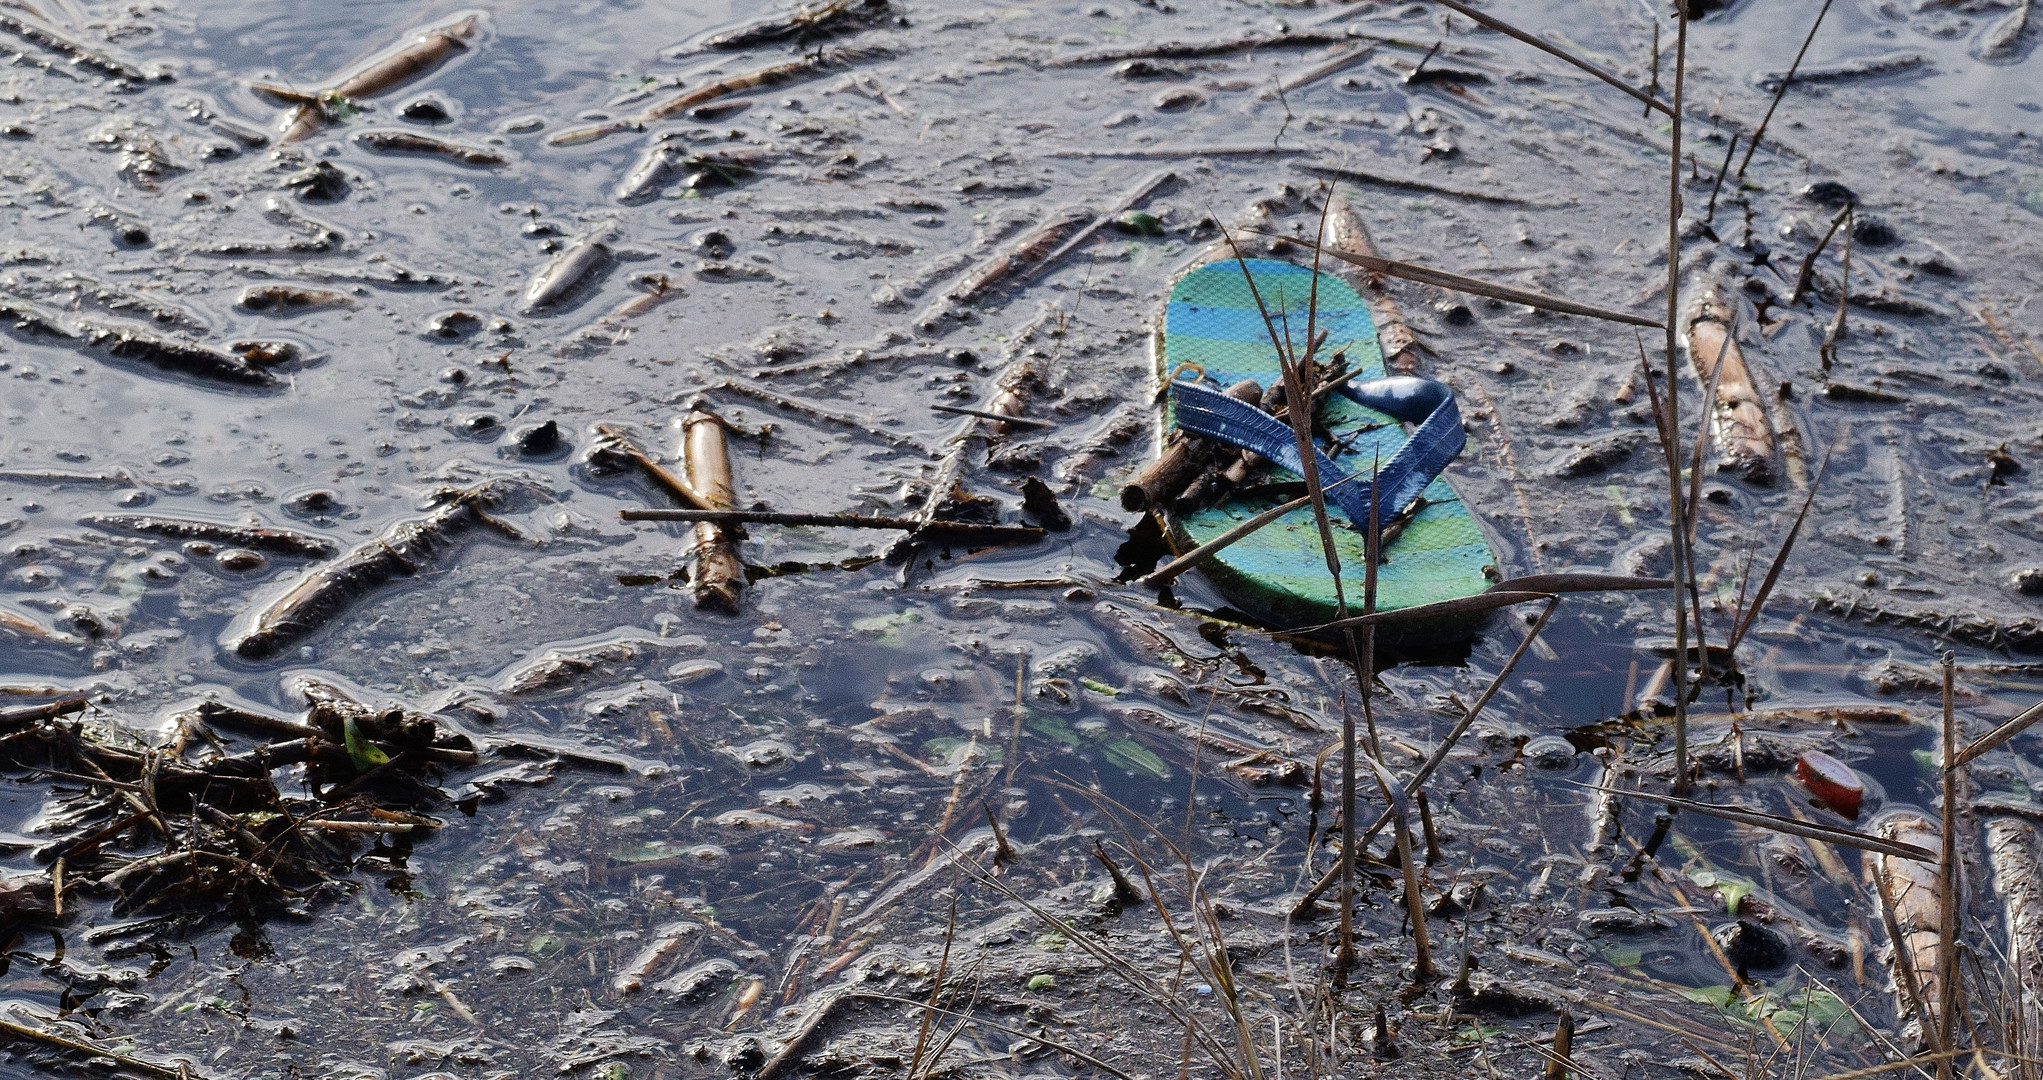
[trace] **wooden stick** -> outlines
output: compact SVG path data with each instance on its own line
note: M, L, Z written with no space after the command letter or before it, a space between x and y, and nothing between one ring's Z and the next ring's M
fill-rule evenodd
M1124 510L1134 512L1167 505L1187 488L1214 456L1216 446L1211 441L1174 428L1167 436L1158 456L1146 465L1120 492L1120 502ZM1252 404L1260 400L1263 389L1253 380L1242 380L1226 389L1227 396Z
M715 509L705 503L699 493L692 489L686 480L676 476L635 443L622 429L614 425L604 424L597 427L599 446L621 454L634 463L655 484L679 502L705 509Z
M627 521L670 521L704 523L742 523L793 526L857 528L929 533L1003 540L1038 540L1047 535L1044 530L1032 526L987 524L913 518L736 510L626 509L619 512L620 519Z

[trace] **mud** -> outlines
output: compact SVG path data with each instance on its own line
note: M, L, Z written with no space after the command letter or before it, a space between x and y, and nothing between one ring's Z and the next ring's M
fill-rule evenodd
M379 707L416 709L481 750L437 781L449 809L429 836L363 834L317 901L201 924L130 915L92 894L18 909L1 986L13 1021L213 1076L714 1076L758 1069L806 1030L784 1071L896 1075L917 1059L918 1001L973 1014L936 1063L965 1075L1082 1075L1084 1052L1138 1075L1175 1075L1188 1013L1235 1046L1210 973L1152 998L1071 934L1164 979L1181 959L1148 893L1198 927L1169 839L1208 871L1200 895L1256 1016L1258 1047L1416 1076L1539 1070L1564 1005L1583 1075L1651 1075L1797 1044L1817 1074L1868 1066L1903 1026L1860 853L1683 814L1655 841L1657 805L1575 785L1666 783L1666 596L1570 597L1430 785L1424 890L1440 982L1406 994L1411 947L1397 870L1364 863L1361 966L1338 991L1324 973L1332 919L1291 920L1296 897L1333 863L1331 746L1356 690L1339 661L1241 624L1195 572L1160 594L1127 584L1165 554L1119 493L1155 452L1149 334L1170 281L1236 223L1309 236L1323 180L1343 183L1379 255L1656 320L1666 311L1666 119L1559 61L1424 4L1026 3L488 9L376 4L288 11L219 0L0 3L0 596L9 708L85 695L121 752L215 753L185 721L200 700L295 717L307 675ZM1681 311L1712 288L1750 380L1723 408L1780 439L1761 487L1735 444L1706 457L1697 540L1706 637L1720 647L1812 481L1819 490L1782 584L1697 715L1763 710L1772 720L1698 722L1699 797L1845 825L1794 780L1795 753L1819 746L1865 780L1864 811L1936 815L1935 690L1890 674L1959 650L1962 721L1977 735L2043 694L2023 652L2043 649L2043 428L2043 130L2037 26L2008 5L1839 4L1743 176L1715 184L1731 134L1749 139L1814 12L1734 2L1691 28ZM1399 361L1454 386L1472 438L1450 475L1494 535L1506 577L1567 571L1666 575L1666 484L1631 328L1391 279L1364 293L1402 313ZM736 614L698 607L688 573L695 526L621 523L617 510L668 504L639 474L583 459L604 424L657 433L699 407L724 419L734 507L1070 527L1023 548L812 527L748 526L725 580ZM1372 707L1390 769L1409 774L1512 653L1528 623L1508 612L1458 646L1383 652ZM1644 87L1672 63L1667 10L1629 0L1513 0L1488 7ZM76 833L88 781L8 766L7 880L50 881L36 850ZM529 492L451 548L378 556L430 518L433 492L494 484ZM2014 815L2043 799L2033 731L1972 767L1981 805ZM320 573L357 560L345 597L248 650L238 625ZM0 1076L84 1067L76 1052L12 1040ZM1841 233L1796 277L1842 204L1856 205L1848 281ZM2006 942L1999 900L1970 906L1980 942ZM1681 364L1686 441L1705 391ZM1128 833L1085 790L1125 804Z

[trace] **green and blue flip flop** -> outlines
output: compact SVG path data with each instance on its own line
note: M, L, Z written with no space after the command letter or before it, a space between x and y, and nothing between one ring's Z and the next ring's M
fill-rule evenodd
M1316 448L1351 615L1362 607L1366 536L1373 490L1380 527L1393 524L1378 567L1377 610L1389 611L1475 595L1489 588L1499 560L1478 522L1440 471L1465 443L1452 394L1444 384L1410 377L1387 377L1374 319L1365 300L1341 278L1320 273L1313 324L1327 335L1317 356L1345 353L1348 369L1362 368L1320 411L1326 433ZM1260 454L1272 462L1266 474L1211 508L1158 508L1173 548L1188 550L1301 493L1300 459L1289 424L1220 391L1245 379L1267 388L1283 380L1270 323L1303 355L1315 272L1285 261L1224 258L1196 267L1177 281L1167 302L1157 353L1160 377L1169 380L1163 425ZM1337 619L1338 605L1313 513L1309 506L1290 513L1218 552L1200 567L1230 603L1254 619L1279 628L1305 628Z

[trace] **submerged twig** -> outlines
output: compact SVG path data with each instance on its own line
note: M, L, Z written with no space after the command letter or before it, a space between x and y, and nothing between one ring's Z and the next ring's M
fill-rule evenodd
M0 1019L0 1033L19 1039L84 1055L89 1059L102 1059L130 1071L167 1080L201 1080L198 1074L192 1071L189 1065L181 1063L174 1067L151 1062L118 1052L97 1043L64 1037L41 1029Z

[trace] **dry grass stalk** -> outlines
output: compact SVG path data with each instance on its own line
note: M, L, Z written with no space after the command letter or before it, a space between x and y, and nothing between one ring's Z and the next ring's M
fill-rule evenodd
M1847 204L1834 215L1819 243L1806 254L1799 268L1794 286L1791 292L1790 304L1799 304L1812 285L1816 261L1839 228L1852 213L1853 205Z
M1732 156L1736 149L1740 137L1739 133L1734 133L1727 144L1725 159L1721 166L1713 185L1705 217L1705 224L1713 222L1719 194Z
M1151 587L1161 587L1213 557L1226 548L1283 517L1308 505L1312 497L1308 494L1271 508L1227 530L1139 580L1138 584ZM1345 478L1323 490L1330 492L1358 479L1359 473Z
M939 1008L927 1003L900 996L860 991L845 991L840 998L884 1002L922 1009L935 1014L959 1019L963 1022L1003 1032L1017 1037L1031 1040L1086 1064L1120 1080L1138 1080L1133 1076L1098 1057L1064 1043L1052 1040L1039 1031L1027 1031L974 1015L947 1008Z
M1560 1012L1553 1040L1552 1052L1545 1071L1545 1080L1567 1080L1572 1051L1572 1042L1575 1026L1572 1014L1564 1008Z
M1810 485L1794 523L1785 537L1758 589L1754 594L1750 606L1743 611L1726 647L1727 652L1734 652L1753 625L1778 581L1810 509L1827 465L1827 458Z
M1410 801L1396 779L1378 759L1371 757L1370 762L1392 819L1395 847L1402 873L1407 918L1411 926L1415 948L1414 987L1422 987L1437 978L1432 959L1424 906L1408 820ZM1344 857L1357 846L1344 835Z
M1643 317L1588 305L1542 293L1511 287L1411 263L1330 247L1325 249L1325 254L1373 272L1542 309L1655 329L1670 325ZM1288 240L1293 238L1269 230L1243 229L1253 234Z
M1677 330L1680 257L1681 181L1682 111L1685 89L1685 65L1689 11L1686 3L1677 3L1677 32L1672 101L1670 172L1667 215L1667 313L1664 325L1667 387L1667 441L1663 446L1669 450L1678 445L1679 403L1677 369ZM1683 522L1679 456L1668 452L1669 512L1675 582L1672 594L1675 643L1673 674L1675 705L1675 795L1686 796L1689 788L1686 595L1681 578L1685 574L1693 580L1693 567L1688 557L1687 531Z
M1348 617L1347 602L1313 438L1313 391L1307 384L1320 340L1317 330L1317 291L1327 220L1335 194L1330 185L1323 205L1315 238L1311 284L1307 302L1306 348L1301 357L1291 344L1288 324L1281 334L1233 237L1222 230L1259 310L1278 357L1286 392L1286 414L1294 433L1302 478L1305 482L1327 567L1335 590L1337 614L1342 621ZM1341 910L1337 970L1347 971L1356 964L1352 921L1355 845L1348 841L1354 823L1356 734L1352 715L1343 709L1342 806ZM1377 753L1377 737L1368 698L1373 675L1370 669L1374 641L1372 632L1364 630L1359 646L1353 630L1343 630L1363 698L1373 754ZM1363 615L1373 614L1378 511L1372 479L1371 519L1365 554L1368 605ZM1280 297L1279 312L1289 310Z
M1750 144L1737 172L1737 179L1742 183L1754 152L1759 145L1774 113L1788 88L1792 83L1797 70L1831 5L1832 0L1825 0L1789 70L1778 86L1775 95Z
M1837 309L1819 351L1822 367L1826 375L1837 358L1837 345L1847 337L1847 311L1850 299L1850 279L1854 234L1856 230L1855 207L1847 206L1845 211L1846 219L1846 229Z
M1505 664L1485 690L1401 789L1407 793L1416 792L1441 765L1452 748L1473 724L1483 709L1499 690L1557 609L1560 597L1550 594L1545 597L1547 605ZM1293 917L1311 917L1317 899L1338 880L1338 867L1324 875L1308 890L1293 909ZM1390 814L1387 809L1369 829L1352 839L1344 836L1343 846L1359 850L1390 821Z
M1608 71L1555 45L1456 0L1434 0L1481 25L1532 46L1570 64L1643 103L1647 110L1656 110L1671 116L1672 112L1667 105Z
M2043 718L2043 702L2040 702L1975 740L1958 754L1954 762L1954 768L1967 765L2006 742Z
M1945 651L1940 662L1942 681L1942 740L1943 782L1940 830L1939 889L1939 943L1937 969L1940 994L1937 1013L1939 1024L1938 1048L1956 1049L1956 1023L1961 991L1958 966L1961 929L1959 908L1959 869L1957 857L1957 811L1962 770L1957 764L1958 728L1954 705L1954 654ZM1938 1064L1939 1080L1950 1080L1954 1065L1950 1058Z
M1585 788L1617 794L1642 797L1665 803L1671 807L1754 827L1856 848L1890 857L1926 864L1936 863L1938 852L1922 845L1738 807L1707 803L1680 797L1661 796L1641 791L1608 788L1597 785L1581 784Z

